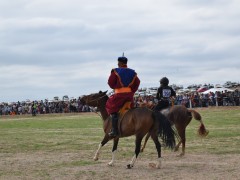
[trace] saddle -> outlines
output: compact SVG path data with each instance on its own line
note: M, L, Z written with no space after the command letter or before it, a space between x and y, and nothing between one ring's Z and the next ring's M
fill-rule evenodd
M131 105L132 103L133 102L129 101L125 103L121 109L120 109L118 113L119 115L119 117L123 117L126 112L131 109Z

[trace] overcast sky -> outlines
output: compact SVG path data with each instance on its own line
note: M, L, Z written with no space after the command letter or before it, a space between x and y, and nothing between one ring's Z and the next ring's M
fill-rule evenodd
M111 69L117 66L117 59L124 52L129 61L128 66L136 71L141 81L140 87L158 87L160 77L167 76L170 80L170 84L184 85L209 83L216 84L222 84L228 81L239 82L240 72L240 0L234 0L115 0L0 0L0 102L9 102L28 99L32 100L51 99L55 96L61 97L65 95L76 97L82 95L110 89L107 84Z

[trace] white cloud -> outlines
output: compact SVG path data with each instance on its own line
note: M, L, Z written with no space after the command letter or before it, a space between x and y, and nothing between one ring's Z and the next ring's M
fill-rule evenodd
M164 1L150 0L130 1L124 0L120 1L106 0L101 1L95 0L67 0L52 1L42 0L14 0L10 1L0 1L0 68L1 94L0 101L14 101L19 99L52 97L57 94L61 96L67 94L71 96L76 96L84 93L108 89L107 79L111 69L117 65L117 58L124 51L129 60L129 66L137 71L141 80L141 86L158 86L160 77L165 76L170 77L170 83L187 85L193 83L223 83L227 80L239 82L240 55L239 51L240 39L240 3L236 0L208 0L196 1L184 0Z

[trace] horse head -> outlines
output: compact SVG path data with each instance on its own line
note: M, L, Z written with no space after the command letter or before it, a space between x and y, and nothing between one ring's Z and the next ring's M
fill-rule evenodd
M100 102L102 98L107 97L107 91L104 92L100 91L98 93L94 93L87 95L83 95L85 96L81 97L80 102L84 105L92 106L94 107L98 107L99 103L99 100Z

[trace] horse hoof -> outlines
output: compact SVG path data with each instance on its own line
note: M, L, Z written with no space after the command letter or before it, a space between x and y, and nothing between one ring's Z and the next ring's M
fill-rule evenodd
M107 166L109 166L113 167L115 165L111 162L107 164L109 165Z
M209 133L208 129L204 134L204 137L206 137Z
M156 164L154 163L149 163L149 167L154 168L156 168Z
M131 169L133 166L129 164L127 165L127 169Z
M178 157L183 157L185 155L182 153L178 155L176 156Z

